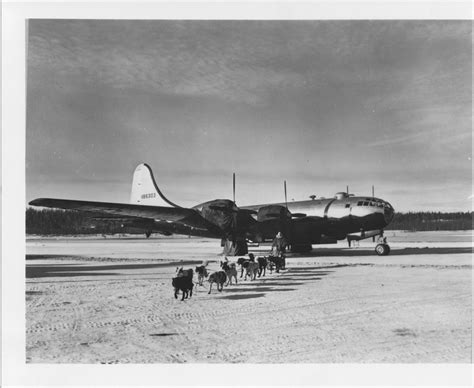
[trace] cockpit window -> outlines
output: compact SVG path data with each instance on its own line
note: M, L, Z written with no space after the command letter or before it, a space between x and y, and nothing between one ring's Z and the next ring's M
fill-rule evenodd
M345 205L345 208L349 208L350 206L349 202L348 204Z
M367 202L366 200L363 204L363 206L368 206L369 204L368 200Z

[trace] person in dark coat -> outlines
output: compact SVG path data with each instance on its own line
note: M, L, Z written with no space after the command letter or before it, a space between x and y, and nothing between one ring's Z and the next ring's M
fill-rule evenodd
M286 247L287 243L281 232L278 232L278 233L273 241L272 246L272 252L274 256L280 256L286 252Z
M282 258L283 262L282 270L283 269L285 269L286 265L285 255L286 251L287 242L285 238L283 236L281 232L278 232L274 240L273 239L271 254L273 256Z

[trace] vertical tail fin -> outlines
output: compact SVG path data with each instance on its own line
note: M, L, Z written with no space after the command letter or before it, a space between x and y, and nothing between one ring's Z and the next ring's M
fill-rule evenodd
M167 199L162 193L158 187L155 180L151 168L146 164L144 163L137 166L134 172L133 177L130 201L131 204L152 205L157 206L180 207Z

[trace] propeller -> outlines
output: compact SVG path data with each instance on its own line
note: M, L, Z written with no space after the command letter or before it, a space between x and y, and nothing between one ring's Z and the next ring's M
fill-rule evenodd
M285 206L288 211L287 198L287 188L286 179L284 182L284 186L285 202ZM306 214L302 213L290 213L292 218L301 218L306 217Z
M235 205L235 188L236 184L235 179L235 171L233 174L233 201Z

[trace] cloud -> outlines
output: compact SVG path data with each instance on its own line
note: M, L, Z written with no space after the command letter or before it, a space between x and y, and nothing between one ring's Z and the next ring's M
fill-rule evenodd
M171 22L143 23L91 21L30 21L29 66L31 87L37 86L42 80L37 75L46 73L58 79L79 79L82 84L102 84L119 88L140 88L144 90L183 95L215 96L223 99L253 103L259 100L262 88L297 86L303 82L299 74L288 71L276 71L256 65L259 59L271 44L257 39L254 44L244 45L235 43L235 38L222 23Z
M470 155L471 121L472 23L468 21L197 21L29 20L27 103L27 180L32 183L32 175L59 181L69 173L85 183L102 179L126 182L136 163L146 161L160 170L164 180L199 187L199 179L205 179L215 192L227 192L210 183L216 176L219 181L235 171L252 179L259 192L265 190L260 182L275 182L292 178L295 192L307 197L309 185L322 194L347 183L364 187L390 180L409 187L411 192L423 192L423 183L439 180L444 183L457 179L465 186L472 167L466 163L466 155ZM412 203L410 195L396 194Z
M415 98L420 87L432 84L432 75L441 78L446 75L436 73L449 66L454 68L444 85L452 84L452 76L459 70L465 71L464 61L458 59L459 40L470 38L466 33L466 23L364 22L326 22L216 21L211 22L195 21L97 21L31 20L29 31L29 81L35 84L42 81L36 76L45 73L60 79L80 79L81 83L110 85L119 88L141 88L145 90L194 96L210 96L253 104L265 102L272 93L304 89L313 89L329 83L346 85L377 82L396 89L408 76ZM454 60L437 58L437 52L449 50L455 54ZM423 97L433 98L438 94Z
M426 138L427 134L427 133L420 132L418 133L413 133L402 136L396 136L389 138L384 139L371 142L366 145L369 147L390 146L403 144L404 143L412 142L417 140Z

